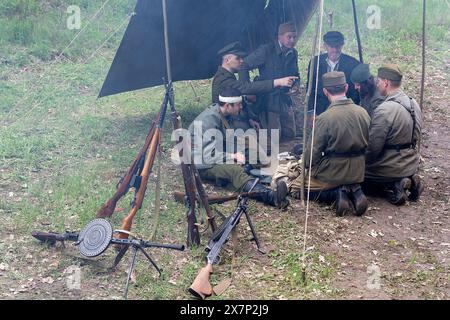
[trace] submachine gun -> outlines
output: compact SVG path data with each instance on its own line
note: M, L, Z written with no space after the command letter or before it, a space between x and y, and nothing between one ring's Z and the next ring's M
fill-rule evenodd
M114 230L109 222L104 219L98 218L90 222L79 232L73 232L59 233L34 231L31 235L40 241L53 245L58 241L64 243L64 241L73 241L83 256L91 258L101 255L112 244L119 245L119 251L115 259L111 269L114 270L130 247L132 251L132 259L130 263L124 293L125 300L127 298L129 283L131 275L135 267L136 258L139 251L142 252L149 262L158 272L161 277L162 270L157 265L149 253L144 249L149 248L161 248L182 251L185 249L184 245L172 244L163 244L151 242L132 237L128 231L124 230ZM112 237L114 233L119 234L125 233L128 237L127 239L116 238Z
M248 222L253 238L251 239L255 242L259 252L266 253L262 250L252 222L248 213L247 203L248 201L248 196L240 195L238 198L237 204L234 212L228 217L224 221L216 231L212 235L205 250L208 253L206 258L207 262L206 266L201 269L190 288L188 290L192 295L199 299L205 299L213 294L213 289L210 283L210 275L213 271L213 264L218 264L220 261L220 253L224 244L228 241L230 235L240 221L242 215L244 214ZM257 178L248 193L250 193L259 181Z

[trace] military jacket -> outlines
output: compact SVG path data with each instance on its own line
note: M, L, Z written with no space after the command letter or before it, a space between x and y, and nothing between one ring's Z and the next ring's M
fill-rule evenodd
M415 100L409 98L403 91L399 90L386 97L385 101L377 107L374 111L370 128L369 144L366 156L366 176L371 179L384 178L398 178L410 176L417 172L419 164L419 156L417 148L387 149L386 146L396 146L407 145L411 143L412 137L416 144L419 142L421 136L422 118L420 108ZM411 110L414 110L415 125L413 134L413 122Z
M249 81L249 71L258 68L259 70L259 74L258 81L254 81L254 83L271 79L276 79L291 76L295 76L299 77L298 62L298 53L296 49L292 48L285 52L282 51L278 41L262 45L244 59L244 63L239 74L240 80ZM262 108L270 112L279 113L282 105L292 105L290 97L286 94L290 90L287 88L274 88L271 92L258 97L258 98L262 100Z
M311 173L315 179L328 184L335 185L343 185L347 184L360 183L364 180L365 164L364 154L368 144L369 136L370 117L366 111L361 107L353 103L352 99L342 99L332 103L327 110L317 117L315 126L314 141L314 146L312 150L310 143L307 147L304 155L306 168L310 167L310 157L312 152Z

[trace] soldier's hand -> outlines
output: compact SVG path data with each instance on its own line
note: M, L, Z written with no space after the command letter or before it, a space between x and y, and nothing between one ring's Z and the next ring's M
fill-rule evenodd
M241 164L245 164L245 155L242 155L244 154L238 152L238 153L233 154L233 158L235 159L237 163Z
M281 78L279 79L275 79L274 82L274 87L291 87L296 79L298 79L299 78L294 76L290 76L288 77Z
M250 119L249 122L250 126L254 128L257 132L261 129L260 125L257 121Z

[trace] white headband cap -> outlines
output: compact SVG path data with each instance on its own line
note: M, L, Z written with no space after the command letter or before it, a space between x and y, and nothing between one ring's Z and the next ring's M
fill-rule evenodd
M220 102L229 103L233 103L242 102L242 96L232 97L224 97L220 95L219 96L219 100Z

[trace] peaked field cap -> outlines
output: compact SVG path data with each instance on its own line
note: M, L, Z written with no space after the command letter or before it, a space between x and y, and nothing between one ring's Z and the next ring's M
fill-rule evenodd
M227 45L218 51L218 55L221 56L223 56L229 54L235 54L235 55L243 57L247 55L240 42L238 41L234 42L233 42Z
M344 39L345 39L342 33L338 31L330 31L323 35L323 41L327 44L331 46L340 46L344 45Z
M378 77L381 78L396 81L401 81L403 76L402 72L396 64L385 64L379 68L378 71Z
M360 63L362 64L357 65L352 71L350 76L350 80L354 83L360 83L368 80L371 76L370 70L368 64Z
M324 87L331 87L343 85L347 84L345 74L344 72L337 71L333 71L331 72L326 73L322 76L323 86Z
M295 22L290 21L279 25L278 30L278 35L282 35L288 32L297 32L296 27L294 23Z

